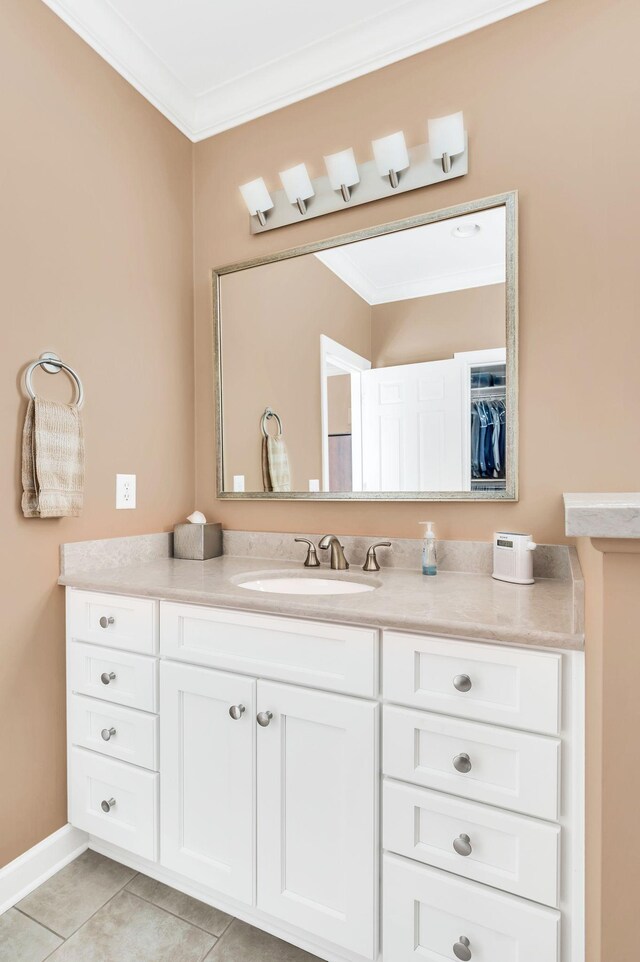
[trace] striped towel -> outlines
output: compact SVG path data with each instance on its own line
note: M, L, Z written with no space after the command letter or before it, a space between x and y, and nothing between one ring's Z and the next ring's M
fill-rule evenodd
M74 517L80 515L83 504L84 470L84 445L82 425L78 406L37 398L29 401L23 432L22 455L22 509L25 517L51 518L56 517Z
M285 442L281 435L275 436L263 437L262 450L262 463L263 487L266 492L291 492L291 483L288 456Z

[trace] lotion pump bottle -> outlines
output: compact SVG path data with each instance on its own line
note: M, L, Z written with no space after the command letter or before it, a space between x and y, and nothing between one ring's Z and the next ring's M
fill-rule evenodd
M437 574L436 536L433 530L433 522L427 521L419 523L425 526L422 554L422 571L423 575L433 576Z

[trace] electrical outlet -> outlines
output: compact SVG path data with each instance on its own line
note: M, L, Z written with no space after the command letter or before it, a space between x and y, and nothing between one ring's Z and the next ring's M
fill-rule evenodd
M136 474L116 474L116 509L136 509Z

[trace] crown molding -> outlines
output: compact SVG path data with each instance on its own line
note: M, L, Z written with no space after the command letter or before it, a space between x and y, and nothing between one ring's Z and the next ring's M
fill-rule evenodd
M191 140L196 142L336 86L540 4L548 0L429 0L410 0L400 7L350 27L201 93L189 90L160 58L105 0L44 0L42 1Z
M316 252L315 257L320 261L369 305L376 306L399 301L505 283L505 272L504 263L499 263L468 270L435 275L413 281L403 281L387 285L375 285L350 257L348 249L342 248L334 248L327 251Z
M181 82L148 45L128 25L105 0L42 0L46 5L188 138L194 140L196 109L196 97Z

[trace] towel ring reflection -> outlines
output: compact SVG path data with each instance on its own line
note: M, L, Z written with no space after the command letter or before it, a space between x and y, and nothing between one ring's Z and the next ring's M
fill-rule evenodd
M280 416L269 407L266 407L261 421L262 432L265 437L269 437L269 433L267 430L267 421L272 418L275 418L278 426L278 434L282 435L282 422Z
M38 360L32 362L26 369L24 378L26 391L31 399L35 401L36 395L33 389L32 380L32 376L35 369L40 366L48 373L55 374L63 370L72 378L75 384L77 395L75 402L77 407L81 407L84 400L84 390L80 378L73 368L61 361L59 357L51 352L47 352L40 356Z

